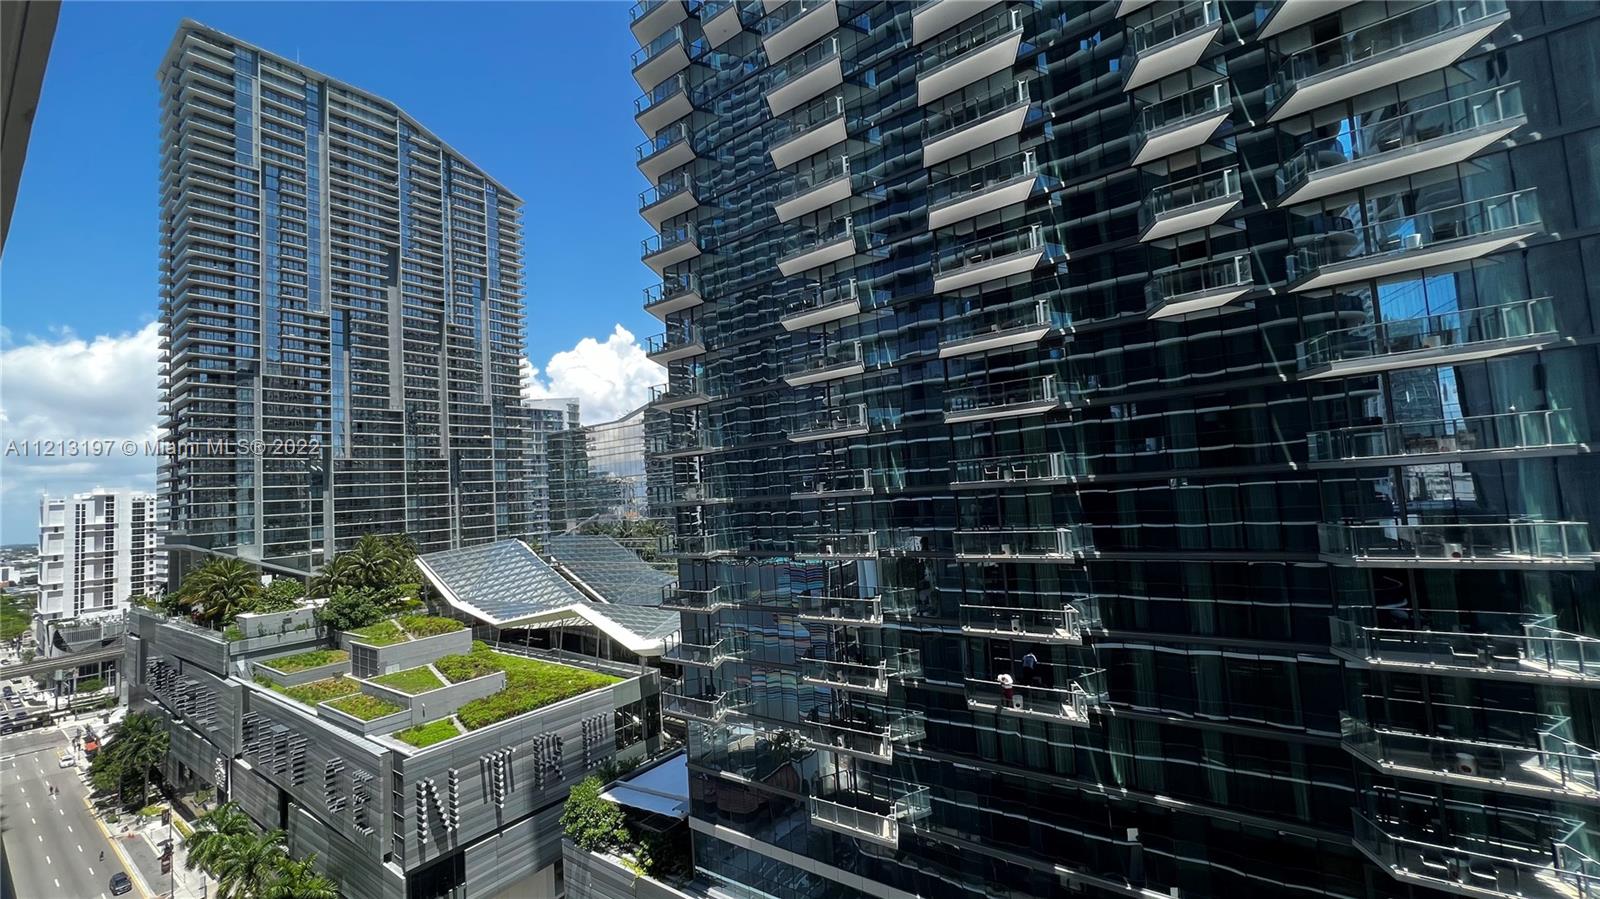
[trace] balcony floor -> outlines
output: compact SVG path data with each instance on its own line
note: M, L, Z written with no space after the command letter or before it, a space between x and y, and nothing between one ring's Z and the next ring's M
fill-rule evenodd
M1542 226L1530 225L1479 235L1474 235L1423 246L1415 249L1398 249L1321 266L1317 270L1288 288L1291 293L1322 289L1356 281L1364 281L1401 273L1458 264L1480 258L1524 240L1540 232Z
M1299 375L1300 380L1316 380L1439 365L1450 365L1496 357L1540 348L1560 339L1560 335L1553 332L1522 337L1419 349L1409 352L1385 354L1339 361L1306 370Z

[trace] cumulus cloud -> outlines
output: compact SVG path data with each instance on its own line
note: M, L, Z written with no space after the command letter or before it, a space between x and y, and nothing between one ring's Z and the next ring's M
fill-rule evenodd
M7 451L0 459L0 543L31 542L36 536L39 493L58 495L100 488L154 490L157 458L144 454L143 443L157 439L159 337L154 321L133 333L82 338L68 331L51 338L31 338L0 350L0 446ZM129 457L118 448L108 455L44 456L22 454L23 442L97 440L137 440L140 451Z
M666 370L647 358L644 349L632 333L618 323L611 333L604 342L585 336L571 349L555 353L542 370L524 359L524 395L533 399L552 397L577 397L582 419L585 423L613 420L648 401L649 386L666 382Z

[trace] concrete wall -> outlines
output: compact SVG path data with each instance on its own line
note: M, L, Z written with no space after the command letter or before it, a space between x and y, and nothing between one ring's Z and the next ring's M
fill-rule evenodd
M464 628L457 631L385 646L375 647L360 642L359 638L346 633L340 633L339 644L352 653L352 671L362 677L390 673L431 663L444 656L470 652L472 640L470 629ZM365 661L375 655L375 660L370 663Z
M411 711L403 708L399 711L369 720L364 720L335 708L324 702L317 705L317 715L331 725L364 736L379 734L387 734L411 725Z
M554 883L549 883L550 892L540 892L535 883L523 883L536 877L561 859L561 830L559 822L563 800L504 830L465 849L466 899L491 899L495 897L554 897ZM519 884L525 888L518 892Z
M270 667L272 659L262 662L251 662L253 674L265 677L281 685L293 686L341 674L348 673L350 665L348 659L291 673L284 673Z
M691 895L655 879L636 875L614 858L580 850L569 841L563 840L564 880L566 899L692 899Z
M234 624L246 639L281 634L298 630L310 629L316 626L313 608L305 607L282 612L260 613L246 613L238 615Z
M362 692L408 707L410 713L409 727L451 716L461 706L468 702L494 694L505 688L505 672L496 671L487 676L455 684L447 683L445 687L414 695L409 694L369 681L361 681Z
M306 809L297 807L290 812L287 830L289 852L297 858L315 853L318 866L339 884L339 893L342 899L406 899L406 880L401 874L383 863L380 857L361 851L356 844L341 838Z

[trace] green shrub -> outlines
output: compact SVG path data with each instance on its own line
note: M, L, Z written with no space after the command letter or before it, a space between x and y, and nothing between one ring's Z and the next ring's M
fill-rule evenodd
M359 691L359 684L352 679L340 675L293 686L285 686L265 677L257 677L255 682L307 705L313 705L326 700L348 695Z
M76 687L77 692L88 693L98 691L106 686L104 679L97 677L89 677L78 681Z
M231 642L244 639L244 634L237 626L229 624L223 632L224 639Z
M388 687L410 695L415 695L446 686L442 680L424 665L370 678L373 683Z
M373 624L346 632L364 643L375 646L385 646L405 642L409 639L404 631L392 620L384 620Z
M394 734L394 738L418 748L423 748L452 738L459 735L461 731L452 720L446 718L402 730Z
M326 703L331 707L364 721L370 721L402 711L402 706L362 693L355 693Z
M423 615L403 615L398 618L398 623L414 638L422 638L447 633L452 633L465 627L464 623L446 617Z
M487 658L484 652L475 651L470 653L443 657L434 662L435 668L451 683L459 683L485 676L494 672L504 670L493 659Z
M266 660L261 664L281 673L294 673L349 660L349 653L342 650L317 649Z
M603 785L597 777L589 776L572 787L561 816L561 824L565 836L584 851L599 852L623 845L628 842L629 837L624 814L617 805L601 797Z

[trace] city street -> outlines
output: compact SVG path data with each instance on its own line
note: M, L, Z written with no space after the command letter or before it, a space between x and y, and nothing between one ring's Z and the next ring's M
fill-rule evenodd
M17 899L109 899L109 880L117 871L130 871L100 823L92 816L78 767L60 768L58 756L70 746L61 730L53 728L0 737L0 791L4 803L0 810L0 837L9 878ZM144 896L137 882L130 896ZM55 796L49 795L49 785L61 791Z

